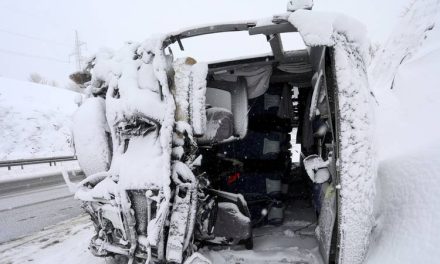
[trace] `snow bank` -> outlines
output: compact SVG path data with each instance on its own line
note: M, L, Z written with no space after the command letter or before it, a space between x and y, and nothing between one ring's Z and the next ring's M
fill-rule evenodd
M440 212L439 208L440 200L438 193L440 186L440 142L424 146L417 150L409 153L402 152L401 155L380 161L377 183L380 202L376 219L376 227L373 234L374 239L371 244L371 248L366 263L370 264L379 263L401 264L408 263L437 263L440 258L438 247L440 243Z
M0 77L0 138L2 139L0 145L0 160L46 157L69 155L73 155L74 153L71 142L71 136L70 127L72 114L77 108L73 100L77 94L71 91L59 88L26 82L13 80Z
M376 227L373 231L373 239L366 262L370 264L383 263L437 263L440 258L438 247L440 243L440 232L439 211L440 199L438 193L440 186L440 127L436 115L440 99L438 72L440 68L440 22L439 11L440 0L424 0L422 1L413 1L387 42L377 55L371 65L370 76L373 80L375 93L378 100L376 138L378 149L378 166L377 189L378 193L375 206Z
M427 33L434 27L439 1L437 0L422 0L420 1L412 1L389 37L387 42L379 50L371 64L370 73L373 88L386 90L390 87L400 65L412 56L422 44Z
M342 213L352 219L363 219L368 221L348 227L358 233L352 239L365 237L365 231L369 230L368 214L370 210L374 210L375 220L368 253L365 263L437 263L440 256L436 246L440 244L440 228L438 211L439 199L436 193L439 187L440 127L435 116L440 100L438 73L440 66L440 37L439 0L412 1L401 17L400 22L394 30L387 43L376 53L369 70L369 82L377 102L376 107L375 145L377 150L378 175L376 179L377 193L374 206L370 203L374 193L367 192L360 196L363 200L356 199L349 201L358 207L350 213L341 207ZM346 44L360 37L361 29L354 30L353 23L348 20L339 20L331 15L323 16L316 12L301 10L292 13L289 21L296 26L308 45L334 45L345 41L337 32L347 32L343 36L351 37ZM374 152L356 151L355 145L345 144L347 148L351 148L356 159L370 159ZM337 71L350 69L350 60L340 60L341 64L337 64ZM358 256L359 251L353 250L348 251L342 246L352 260L342 263L356 263L352 257ZM358 116L353 123L355 130L362 126L362 117ZM356 175L367 169L353 166L349 168ZM371 178L358 181L363 187L372 185ZM358 47L366 60L368 45ZM362 189L354 184L349 188L353 193ZM340 144L349 143L351 137L344 137ZM348 99L347 108L358 109L356 105L350 104ZM360 245L369 243L360 239L354 243ZM336 45L336 57L343 49L338 50ZM340 192L344 195L344 183ZM347 132L354 128L347 127ZM345 95L355 94L354 91ZM368 210L358 211L363 208Z
M377 135L379 159L383 160L387 158L400 155L404 152L409 152L438 141L440 128L432 115L436 112L439 103L438 74L440 54L440 26L439 10L440 0L423 0L421 1L413 1L386 43L379 51L371 63L369 76L372 81L372 88L379 101L377 109L378 121Z

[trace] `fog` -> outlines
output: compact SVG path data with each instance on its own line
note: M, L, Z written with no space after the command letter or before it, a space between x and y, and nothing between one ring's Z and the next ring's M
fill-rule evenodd
M158 1L133 0L129 1L105 0L0 0L0 76L10 78L26 80L33 71L50 80L55 80L59 86L65 86L68 81L68 75L76 69L74 52L75 42L75 30L78 31L80 41L84 43L82 51L85 58L103 47L117 49L126 41L141 41L149 37L201 24L260 19L286 11L286 0L243 0L239 1L229 0L218 1L198 0L180 1L176 0ZM327 1L315 1L315 10L340 12L350 14L366 24L373 42L382 41L395 23L391 18L402 12L409 1L386 1L379 7L366 0L358 1L343 0ZM246 55L250 55L268 52L268 43L264 43L264 38L254 37L250 38L244 34L235 34L233 38L226 36L218 36L198 41L188 40L184 43L187 55L193 55L197 60L207 61ZM302 46L301 39L297 36L291 38L289 47L293 48ZM390 14L388 21L375 21L373 17L387 17L383 14Z

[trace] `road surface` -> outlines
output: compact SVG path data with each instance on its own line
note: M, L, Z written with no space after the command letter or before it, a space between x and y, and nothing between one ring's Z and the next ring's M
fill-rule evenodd
M283 264L287 263L304 264L322 264L323 262L320 256L318 243L315 237L316 220L313 208L300 203L298 206L292 206L286 214L286 218L283 226L265 226L254 229L254 250L246 250L243 246L202 248L200 252L207 257L215 264L228 264L232 263L253 264ZM126 264L126 262L115 259L94 257L88 249L89 242L94 233L94 229L89 217L85 213L81 215L46 228L39 232L5 243L0 243L0 264L21 264L25 263L42 264L54 263L73 264L83 263L98 264Z
M0 243L8 241L37 232L49 226L74 217L80 215L82 212L79 201L73 199L73 195L69 191L67 187L64 183L61 175L59 175L58 180L53 181L53 177L48 177L46 181L43 177L36 185L34 181L23 181L20 183L14 182L8 183L14 191L12 192L0 192ZM9 187L2 184L0 190Z

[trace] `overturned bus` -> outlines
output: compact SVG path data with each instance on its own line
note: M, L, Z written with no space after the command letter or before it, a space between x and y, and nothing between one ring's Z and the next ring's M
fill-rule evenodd
M361 263L366 252L372 227L373 165L370 129L372 121L370 103L371 99L366 72L366 44L363 28L355 21L344 16L319 13L292 5L290 11L267 20L229 23L190 28L140 43L128 43L119 51L102 51L92 58L84 71L70 76L86 87L84 99L74 118L74 140L77 157L87 177L77 187L75 198L83 200L83 208L90 214L95 230L89 248L94 255L102 257L118 257L130 263ZM206 63L191 57L175 58L171 45L184 49L186 40L200 36L237 31L246 32L250 35L264 35L272 54ZM284 51L281 36L285 33L300 34L307 48L299 50ZM295 150L293 144L300 144L300 150Z

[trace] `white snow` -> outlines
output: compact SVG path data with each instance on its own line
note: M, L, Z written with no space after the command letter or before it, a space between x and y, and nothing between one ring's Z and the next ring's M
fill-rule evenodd
M293 13L289 18L289 22L293 24L297 28L307 46L330 46L334 45L334 41L332 40L333 30L333 22L336 15L332 13L328 13L313 11L313 12L306 10L298 10Z
M438 11L439 0L413 1L389 40L376 55L371 65L369 79L377 101L376 110L375 144L377 153L373 153L369 146L362 145L357 149L357 142L342 142L357 160L370 160L377 154L378 174L376 179L377 193L374 206L375 224L366 263L436 263L440 257L438 246L440 242L440 199L438 193L440 186L440 126L436 115L440 99L438 72L440 68L440 21ZM60 153L69 148L61 138L67 139L67 134L59 133L51 137L51 129L43 131L51 141L43 140L43 144L33 151L31 146L39 139L30 139L33 132L29 129L39 127L38 123L29 124L36 115L32 107L35 101L29 95L41 98L39 92L15 92L30 87L37 87L52 92L45 95L43 101L47 103L47 109L39 103L38 108L49 112L50 120L58 120L60 125L69 123L68 118L60 117L66 107L73 112L75 108L72 100L53 102L49 99L56 94L56 98L69 98L72 93L38 85L30 85L0 78L0 121L2 138L10 138L11 133L27 134L19 139L30 144L0 144L2 154L9 153L5 159L21 157L24 152L34 155ZM87 242L92 234L88 219L83 218L69 223L58 229L46 241L40 233L32 237L33 241L18 247L23 240L0 246L0 254L4 262L21 263L31 260L35 263L105 263L105 260L93 257L87 249ZM299 30L308 45L335 45L335 34L349 31L360 35L342 34L358 41L363 30L353 24L351 20L337 19L332 15L313 14L305 10L300 10L293 13L290 20ZM227 263L246 260L250 263L269 261L267 257L282 246L283 253L278 257L290 261L286 256L300 256L295 261L308 261L313 259L313 245L310 251L303 252L294 246L286 248L285 239L297 237L288 229L284 229L277 238L282 245L274 243L269 246L257 243L255 251L245 253L232 250L215 251L207 253L215 263ZM370 229L369 217L370 209L357 211L365 205L370 205L374 193L370 192L360 193L364 200L353 198L354 210L348 216L363 218L356 226L349 226L353 230L360 232L353 238L358 238L357 245L365 245L365 232ZM344 78L341 86L348 97L340 103L349 107L361 107L360 113L365 113L369 109L362 101L349 102L350 86ZM343 194L349 195L359 191L361 184L364 188L372 185L371 177L348 185L341 184ZM344 116L353 121L354 130L360 130L361 134L353 132L353 137L367 136L369 132L362 116ZM137 79L137 84L147 90L158 91L158 85L148 85L153 78L148 69L141 66L142 78ZM112 72L117 76L121 71L111 62L103 72L103 79L108 78L108 72ZM373 168L357 167L346 168L351 175L359 175ZM346 72L353 61L348 60L337 70L345 76L360 73ZM165 134L159 142L171 151L170 136ZM346 263L359 262L359 252L352 251L348 257L357 260ZM3 84L21 88L9 91ZM31 118L21 117L16 113L28 113ZM344 49L340 49L336 56L345 56ZM359 47L360 54L365 56L365 47ZM342 127L350 134L352 127ZM14 106L23 109L14 113ZM169 132L172 124L165 123ZM328 21L328 28L321 25ZM56 142L62 142L57 145L47 145ZM15 123L18 118L25 122ZM134 83L133 78L125 83ZM363 85L362 92L367 92ZM45 115L38 114L39 119ZM8 123L4 122L6 114ZM6 152L2 149L13 149Z
M340 178L339 218L340 246L339 260L343 263L362 263L368 248L371 230L373 225L372 217L374 192L375 194L374 181L376 170L374 161L373 132L373 98L370 93L365 65L366 61L364 47L365 43L358 42L349 36L348 32L339 32L336 36L335 53L336 75L338 88L339 128L339 160L337 161Z
M370 76L374 82L374 90L378 101L376 138L378 149L378 161L377 194L375 208L376 223L373 232L373 238L366 263L370 264L383 263L438 263L440 256L438 248L440 244L440 199L438 193L440 186L440 127L437 116L437 110L440 103L440 96L438 72L440 68L440 20L439 9L440 1L434 0L412 1L385 45L378 52L371 65Z
M119 186L124 189L151 187L159 188L163 187L162 183L166 183L168 178L161 170L168 168L166 156L163 151L163 147L157 136L157 132L152 132L147 137L133 136L125 153L123 140L116 130L120 121L127 122L132 118L147 117L161 124L166 117L166 100L161 100L161 94L168 87L160 87L158 75L162 74L154 63L161 57L158 53L154 56L159 40L150 40L141 44L137 43L128 43L122 48L115 52L104 50L96 55L92 72L92 85L88 89L94 91L104 86L108 86L107 94L105 102L105 109L94 109L94 116L105 110L106 120L99 120L107 122L112 135L113 149L113 157L110 174L119 176ZM106 124L97 127L101 134L107 130ZM84 103L87 104L89 100L100 100L91 98ZM139 59L132 59L137 55Z
M126 117L130 117L136 114L148 114L148 116L160 122L164 119L165 104L160 98L158 84L158 80L150 76L154 71L151 61L153 57L152 55L145 53L141 60L133 60L137 49L143 54L142 48L137 44L132 43L126 45L109 58L104 59L98 56L93 73L93 80L102 80L109 86L106 99L106 110L107 120L111 129L119 121ZM150 71L150 75L145 74L146 71ZM116 96L118 92L120 97ZM149 84L145 83L149 80Z
M175 116L177 121L182 121L189 122L189 95L191 67L189 63L191 60L188 58L182 59L184 58L178 58L173 63L173 68L175 72L174 79L174 93L176 101L176 112Z
M106 197L117 188L116 197L124 210L128 210L130 206L125 189L158 189L157 202L157 211L155 217L148 224L148 240L150 245L154 246L158 243L160 232L168 214L170 196L171 150L174 121L175 105L173 97L168 86L168 74L171 69L170 62L161 49L163 38L148 39L141 43L126 43L123 48L114 52L109 50L103 50L92 59L93 66L91 83L87 90L88 100L93 100L92 94L106 90L105 103L105 110L106 120L111 133L113 154L110 169L106 171L98 172L88 178L99 179L109 176L113 179L118 179L116 186L112 184L99 185L95 194L83 187L79 188L76 197L88 199L93 196ZM101 124L100 129L105 130L105 126ZM95 108L98 112L103 110Z
M206 96L205 98L206 90L206 79L208 71L208 66L204 63L198 63L192 66L192 86L190 91L192 100L191 109L191 124L193 128L194 135L203 135L206 130L206 109L205 111L206 103Z
M304 41L307 46L333 46L335 43L335 37L337 33L342 34L351 40L357 42L357 45L363 45L361 52L365 52L369 44L367 38L366 39L367 34L365 26L356 20L346 15L337 13L313 11L301 9L292 13L289 17L289 22L293 24L298 30Z
M206 104L206 78L208 70L207 64L203 63L198 63L193 59L189 57L185 58L178 58L173 64L173 68L175 72L173 92L176 103L176 121L180 122L181 121L186 122L191 124L192 128L191 134L198 135L203 135L206 130L206 114L205 110Z
M105 103L104 99L98 97L96 98L90 98L83 103L76 112L73 119L73 133L75 145L75 149L79 163L86 176L89 176L96 173L108 170L110 163L110 148L107 135L106 134L109 130L105 114Z
M440 127L437 122L436 114L439 104L438 73L440 59L439 8L439 0L425 0L423 1L411 1L389 39L377 52L369 70L369 80L377 102L376 109L376 120L375 143L377 150L378 175L376 180L377 192L374 208L376 219L366 263L436 263L440 257L436 246L440 244L438 205L440 204L436 191L439 187L439 158ZM332 34L334 27L316 27L319 18L315 19L316 23L306 23L308 11L299 10L291 15L290 21L298 27L307 44L311 45L333 44ZM347 28L352 27L352 23L346 22L336 23ZM371 185L371 182L359 182L363 185ZM355 231L359 226L351 226ZM373 196L369 195L367 200L371 200ZM357 29L355 33L362 33Z
M295 11L301 9L311 9L313 6L313 0L289 0L287 6L287 10L290 11Z
M21 81L13 80L0 77L0 160L4 160L61 156L70 156L74 154L71 142L71 116L78 106L74 103L75 93L64 89Z
M1 263L25 263L31 261L34 263L60 263L71 264L86 263L105 264L107 260L94 257L88 249L88 242L93 232L89 217L84 215L68 221L60 223L52 227L30 236L5 244L0 245Z
M80 189L76 191L75 195L75 199L79 199L83 201L92 201L95 199L105 199L109 200L112 194L114 196L117 192L117 186L115 182L109 178L105 178L105 179L98 183L93 189L89 189L85 190L80 188Z
M322 264L317 242L314 236L315 221L313 211L303 205L299 204L297 209L293 209L287 212L285 224L279 227L267 226L254 230L254 250L246 250L241 246L220 249L216 248L210 249L205 248L200 252L214 264L227 264L232 263L255 264L280 263L313 263ZM68 264L87 263L101 264L108 263L121 263L109 258L105 259L94 257L88 249L88 243L94 231L88 216L82 215L71 220L59 223L33 235L0 245L0 254L3 262L14 264L24 263L32 259L32 263L40 264L47 263L64 263Z
M126 152L122 155L118 161L119 163L119 179L118 186L124 189L138 189L147 188L158 189L163 187L163 183L167 183L165 177L169 177L169 175L164 175L160 173L162 169L167 161L163 156L163 153L159 141L154 133L151 133L144 137L131 137L129 146Z

